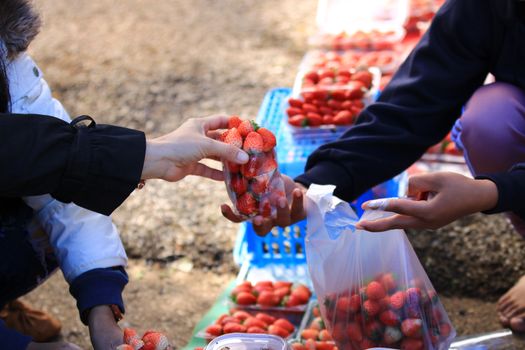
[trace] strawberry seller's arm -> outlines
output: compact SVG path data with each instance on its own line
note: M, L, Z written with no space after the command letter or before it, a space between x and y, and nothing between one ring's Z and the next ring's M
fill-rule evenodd
M357 125L353 127L338 141L322 146L309 157L304 174L295 180L307 186L312 183L337 185L335 194L347 200L352 200L371 187L396 175L409 166L421 156L427 148L441 140L445 136L461 113L461 109L472 94L483 82L490 69L492 46L500 35L500 29L491 12L493 4L490 0L450 0L445 3L437 14L430 28L400 68L382 94L379 100L364 110L359 117Z
M144 134L139 131L108 125L93 125L89 127L76 127L56 118L30 115L13 115L5 114L0 116L0 139L3 143L0 152L0 197L19 197L49 193L61 202L73 202L80 206L107 215L117 208L136 187L141 177L145 156L146 142Z

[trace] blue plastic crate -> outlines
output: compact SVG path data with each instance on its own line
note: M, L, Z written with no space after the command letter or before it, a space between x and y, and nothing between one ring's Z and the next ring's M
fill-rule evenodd
M279 169L283 174L294 177L302 173L308 156L318 147L339 137L342 133L311 133L299 135L292 135L288 126L283 104L292 92L290 88L277 88L269 91L266 95L260 108L257 118L258 124L267 128L275 133L277 141L277 153ZM251 223L242 223L239 230L234 250L234 260L239 266L248 259L252 265L261 266L278 262L286 265L305 264L304 238L306 233L306 220L285 228L274 228L271 233L264 237L257 236ZM395 178L377 186L363 194L352 204L358 215L362 215L361 204L368 200L381 197L395 197L404 193L406 178L404 173Z

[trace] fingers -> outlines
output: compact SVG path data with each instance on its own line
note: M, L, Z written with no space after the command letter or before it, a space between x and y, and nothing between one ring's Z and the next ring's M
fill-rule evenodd
M206 157L214 158L218 158L230 161L239 164L243 164L248 162L249 158L248 154L242 150L237 147L219 141L213 140L209 140L206 145L205 148Z
M389 230L394 229L398 229L417 228L421 225L421 221L419 219L408 216L402 215L395 215L387 218L369 221L365 220L359 221L356 225L356 229L363 229L372 232L380 232Z
M221 212L224 217L225 217L229 220L235 223L239 223L243 221L244 221L241 217L235 214L230 206L226 204L222 204L221 207Z
M418 194L426 192L432 192L437 190L439 186L438 179L437 180L438 175L434 173L435 174L429 173L431 174L420 174L409 177L408 182L408 191L407 195L410 197L417 197Z
M211 130L206 132L206 136L212 139L217 140L219 139L220 135L222 135L224 132L224 130Z
M257 216L259 217L254 218L253 222L252 222L255 233L260 236L264 236L266 235L271 231L274 226L273 220L269 218L264 218Z
M196 119L201 123L201 124L205 132L206 133L211 130L223 129L227 128L228 124L229 118L228 116L220 115L212 115L214 116L210 116Z
M304 206L304 198L303 193L301 189L297 188L292 193L292 203L290 213L291 211L291 221L294 222L304 219L305 215Z
M426 213L429 209L429 202L425 201L419 201L408 199L385 198L381 199L373 200L363 203L362 208L366 210L367 209L373 210L377 209L396 213L409 216L424 217Z
M207 178L218 181L224 181L224 175L222 171L210 167L204 164L200 163L195 163L195 164L192 168L189 174Z

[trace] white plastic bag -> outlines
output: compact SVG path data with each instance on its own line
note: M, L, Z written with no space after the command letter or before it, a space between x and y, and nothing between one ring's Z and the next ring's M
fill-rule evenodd
M344 350L383 347L398 349L447 349L455 335L455 331L433 287L403 231L397 230L375 233L354 229L358 219L349 204L333 196L334 186L311 185L307 193L308 203L308 215L306 245L307 262L324 321L339 349ZM375 219L391 215L385 212L371 211L364 214L366 219Z

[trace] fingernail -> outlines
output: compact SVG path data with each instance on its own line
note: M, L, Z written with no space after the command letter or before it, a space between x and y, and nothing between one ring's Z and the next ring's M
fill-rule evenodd
M387 208L389 201L389 199L379 199L375 200L372 200L367 203L366 207L367 209L376 210L384 210Z
M237 160L240 162L247 162L249 158L248 154L242 151L239 151L237 154Z

